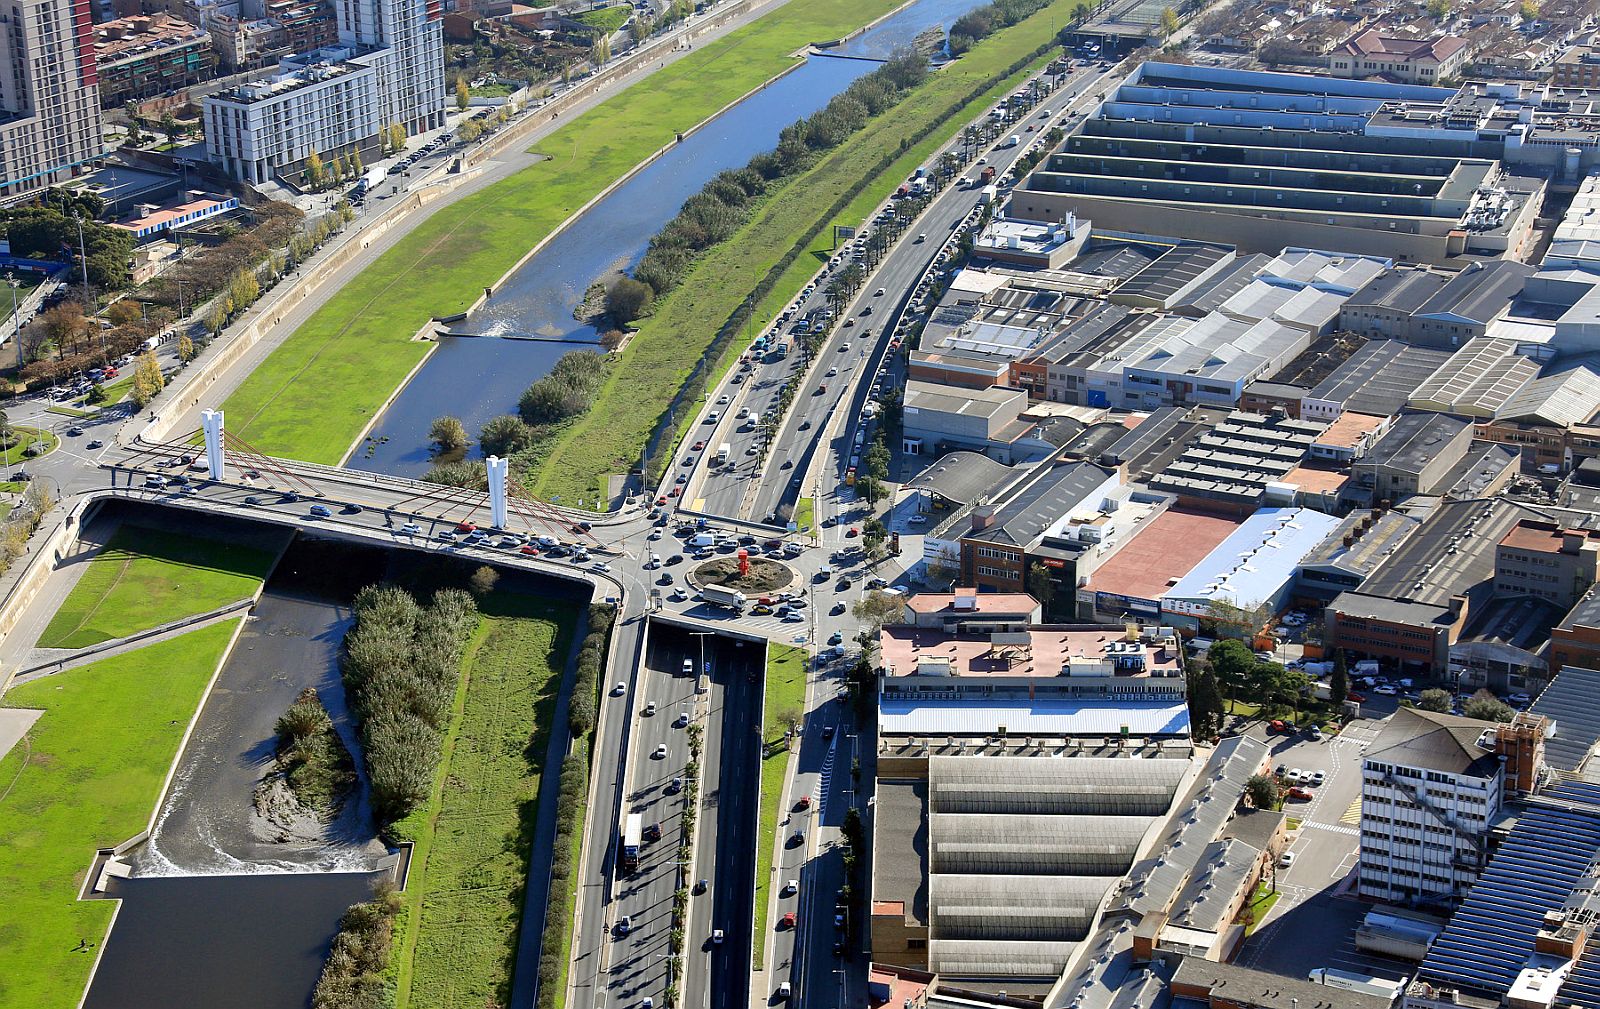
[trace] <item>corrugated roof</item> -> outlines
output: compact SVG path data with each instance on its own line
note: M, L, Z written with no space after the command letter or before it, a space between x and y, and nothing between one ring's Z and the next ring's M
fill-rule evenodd
M1381 340L1368 343L1338 367L1313 389L1305 398L1343 404L1344 409L1383 416L1391 415L1399 411L1419 385L1450 359L1451 352L1411 346L1396 340Z
M1583 767L1585 759L1600 737L1600 671L1574 666L1563 666L1536 699L1530 709L1531 713L1551 719L1554 724L1553 733L1545 739L1545 758L1547 763L1562 770L1576 771Z
M1579 366L1565 371L1537 378L1529 382L1509 398L1497 414L1498 419L1535 422L1564 428L1589 421L1600 409L1600 374L1586 366Z
M1538 375L1539 365L1518 352L1518 345L1512 341L1481 337L1470 341L1418 387L1409 402L1415 407L1482 418L1495 417L1518 390Z
M1310 509L1290 508L1262 508L1253 514L1164 595L1166 599L1200 603L1215 601L1252 609L1276 595L1283 586L1294 579L1298 566L1339 524L1339 519Z
M879 726L882 734L915 735L993 736L1003 727L1011 736L1118 736L1125 726L1131 736L1186 736L1190 730L1187 704L1123 703L1096 701L1040 700L941 701L885 697L880 705Z

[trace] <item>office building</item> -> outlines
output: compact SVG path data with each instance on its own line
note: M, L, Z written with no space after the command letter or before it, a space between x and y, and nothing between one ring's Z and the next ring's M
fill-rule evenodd
M379 157L383 132L398 123L408 135L440 126L444 115L442 5L436 0L345 0L336 6L340 43L282 60L279 75L206 97L204 108L208 155L229 176L255 185L275 180L297 185L307 160L315 153L326 161L358 150L366 162Z
M1445 486L1457 463L1466 456L1473 439L1473 426L1470 421L1440 413L1410 413L1401 415L1382 438L1378 439L1363 457L1353 462L1351 470L1356 483L1371 492L1374 501L1397 502L1414 494L1435 494Z
M1382 75L1389 79L1412 84L1434 85L1457 74L1465 65L1472 48L1467 39L1449 35L1428 39L1380 34L1375 28L1360 33L1335 51L1329 58L1329 69L1334 76L1344 78L1364 78Z
M1475 881L1485 862L1487 828L1498 819L1505 798L1504 773L1491 741L1496 723L1410 708L1400 708L1365 752L1362 760L1360 894L1365 897L1396 902L1460 895Z
M95 57L95 35L88 4L72 4L64 0L16 0L0 10L0 205L15 202L81 173L103 152L98 69Z

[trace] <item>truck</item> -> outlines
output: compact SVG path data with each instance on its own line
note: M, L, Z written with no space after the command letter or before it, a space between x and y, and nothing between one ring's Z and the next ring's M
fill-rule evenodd
M744 594L735 590L716 585L706 585L701 588L701 593L707 603L736 611L742 611L747 599Z
M642 813L630 813L625 818L621 835L621 862L626 871L631 872L637 868L642 841Z
M768 351L768 360L771 361L781 360L787 357L792 340L787 337L782 337L773 342Z
M1020 135L1011 135L1004 146L1007 148L1013 148L1019 146L1020 142Z
M985 166L980 173L980 181L982 185L988 185L993 183L996 177L996 170L994 166Z
M989 185L984 187L980 195L979 205L990 205L996 203L998 196L997 186Z
M727 442L719 443L716 453L715 460L715 465L720 466L726 465L731 455L731 444Z
M1374 976L1360 974L1328 968L1316 968L1309 972L1308 978L1311 982L1332 988L1375 996L1392 1000L1396 999L1405 987L1404 982L1392 981Z
M1442 933L1447 923L1442 919L1413 912L1394 909L1369 911L1355 933L1355 946L1361 950L1418 962L1424 959L1432 943Z
M374 167L363 174L361 181L365 184L367 189L370 190L378 186L387 176L387 169L383 167Z

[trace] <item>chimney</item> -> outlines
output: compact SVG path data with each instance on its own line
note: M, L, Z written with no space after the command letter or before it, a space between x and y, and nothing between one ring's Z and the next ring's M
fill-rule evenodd
M997 512L992 506L973 510L972 516L971 531L976 532L989 528L993 523Z
M1343 546L1346 548L1350 548L1355 543L1356 536L1352 534L1346 534L1343 538Z
M1583 530L1567 529L1562 532L1561 552L1565 554L1575 554L1581 551L1588 539L1587 535Z

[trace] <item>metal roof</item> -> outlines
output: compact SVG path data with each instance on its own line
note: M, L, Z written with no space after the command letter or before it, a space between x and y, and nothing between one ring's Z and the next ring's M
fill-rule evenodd
M1164 306L1195 286L1235 256L1230 247L1195 243L1183 243L1173 247L1119 287L1110 296L1111 300L1126 303L1151 302Z
M1340 523L1339 519L1310 509L1288 508L1264 508L1255 512L1164 595L1165 599L1199 603L1223 602L1249 610L1276 596L1295 577L1299 565Z
M1117 477L1101 467L1085 462L1071 464L1044 466L1014 493L997 502L993 523L964 537L975 541L1001 543L1026 549L1032 547L1050 527L1080 507L1099 505L1099 500L1089 501L1108 481L1116 481Z
M1235 260L1186 294L1174 307L1189 314L1205 314L1219 307L1235 294L1253 282L1257 275L1270 259L1263 253L1254 253Z
M974 701L940 701L885 697L881 703L879 722L881 734L909 735L996 736L1002 727L1011 735L1117 737L1125 726L1131 736L1186 736L1190 730L1187 704L1133 703L1058 700Z
M1528 277L1537 272L1535 267L1507 260L1497 260L1484 266L1469 268L1458 274L1415 312L1419 316L1459 320L1472 323L1486 324L1505 314L1511 303L1522 291Z
M1081 756L1057 760L1032 757L933 755L929 757L930 809L935 813L1102 815L1117 813L1125 815L1157 816L1166 812L1187 768L1185 761Z
M1419 412L1401 415L1359 462L1363 468L1381 467L1410 474L1418 474L1439 455L1443 447L1472 425L1468 420L1439 413Z
M1600 411L1600 374L1586 366L1579 366L1566 371L1541 377L1530 381L1514 394L1496 414L1499 419L1539 422L1563 428L1587 422Z
M933 813L930 818L931 868L934 873L973 873L1116 876L1128 870L1151 818L1135 815L1064 815L1011 813L1000 817L990 813Z
M967 504L987 494L1016 474L1011 468L979 453L958 451L940 457L904 485L910 489L927 490L947 500Z
M1422 962L1418 979L1504 995L1534 952L1536 937L1546 913L1565 907L1579 886L1591 877L1591 868L1600 854L1600 810L1575 807L1560 808L1536 803L1527 808Z
M1450 278L1446 275L1435 273L1424 268L1398 268L1380 274L1351 296L1347 303L1346 308L1375 307L1390 309L1406 314L1415 313L1447 285Z
M1479 337L1470 341L1418 387L1410 400L1412 406L1475 417L1494 417L1525 384L1537 376L1540 365L1518 352L1518 344L1513 341Z
M1533 714L1544 716L1553 722L1553 732L1545 740L1545 760L1550 766L1567 771L1576 771L1583 767L1585 759L1600 737L1600 671L1575 666L1563 666L1536 699L1530 709Z
M1411 346L1396 340L1381 340L1368 343L1320 382L1305 398L1343 404L1343 409L1387 417L1398 412L1421 383L1449 360L1451 352Z

